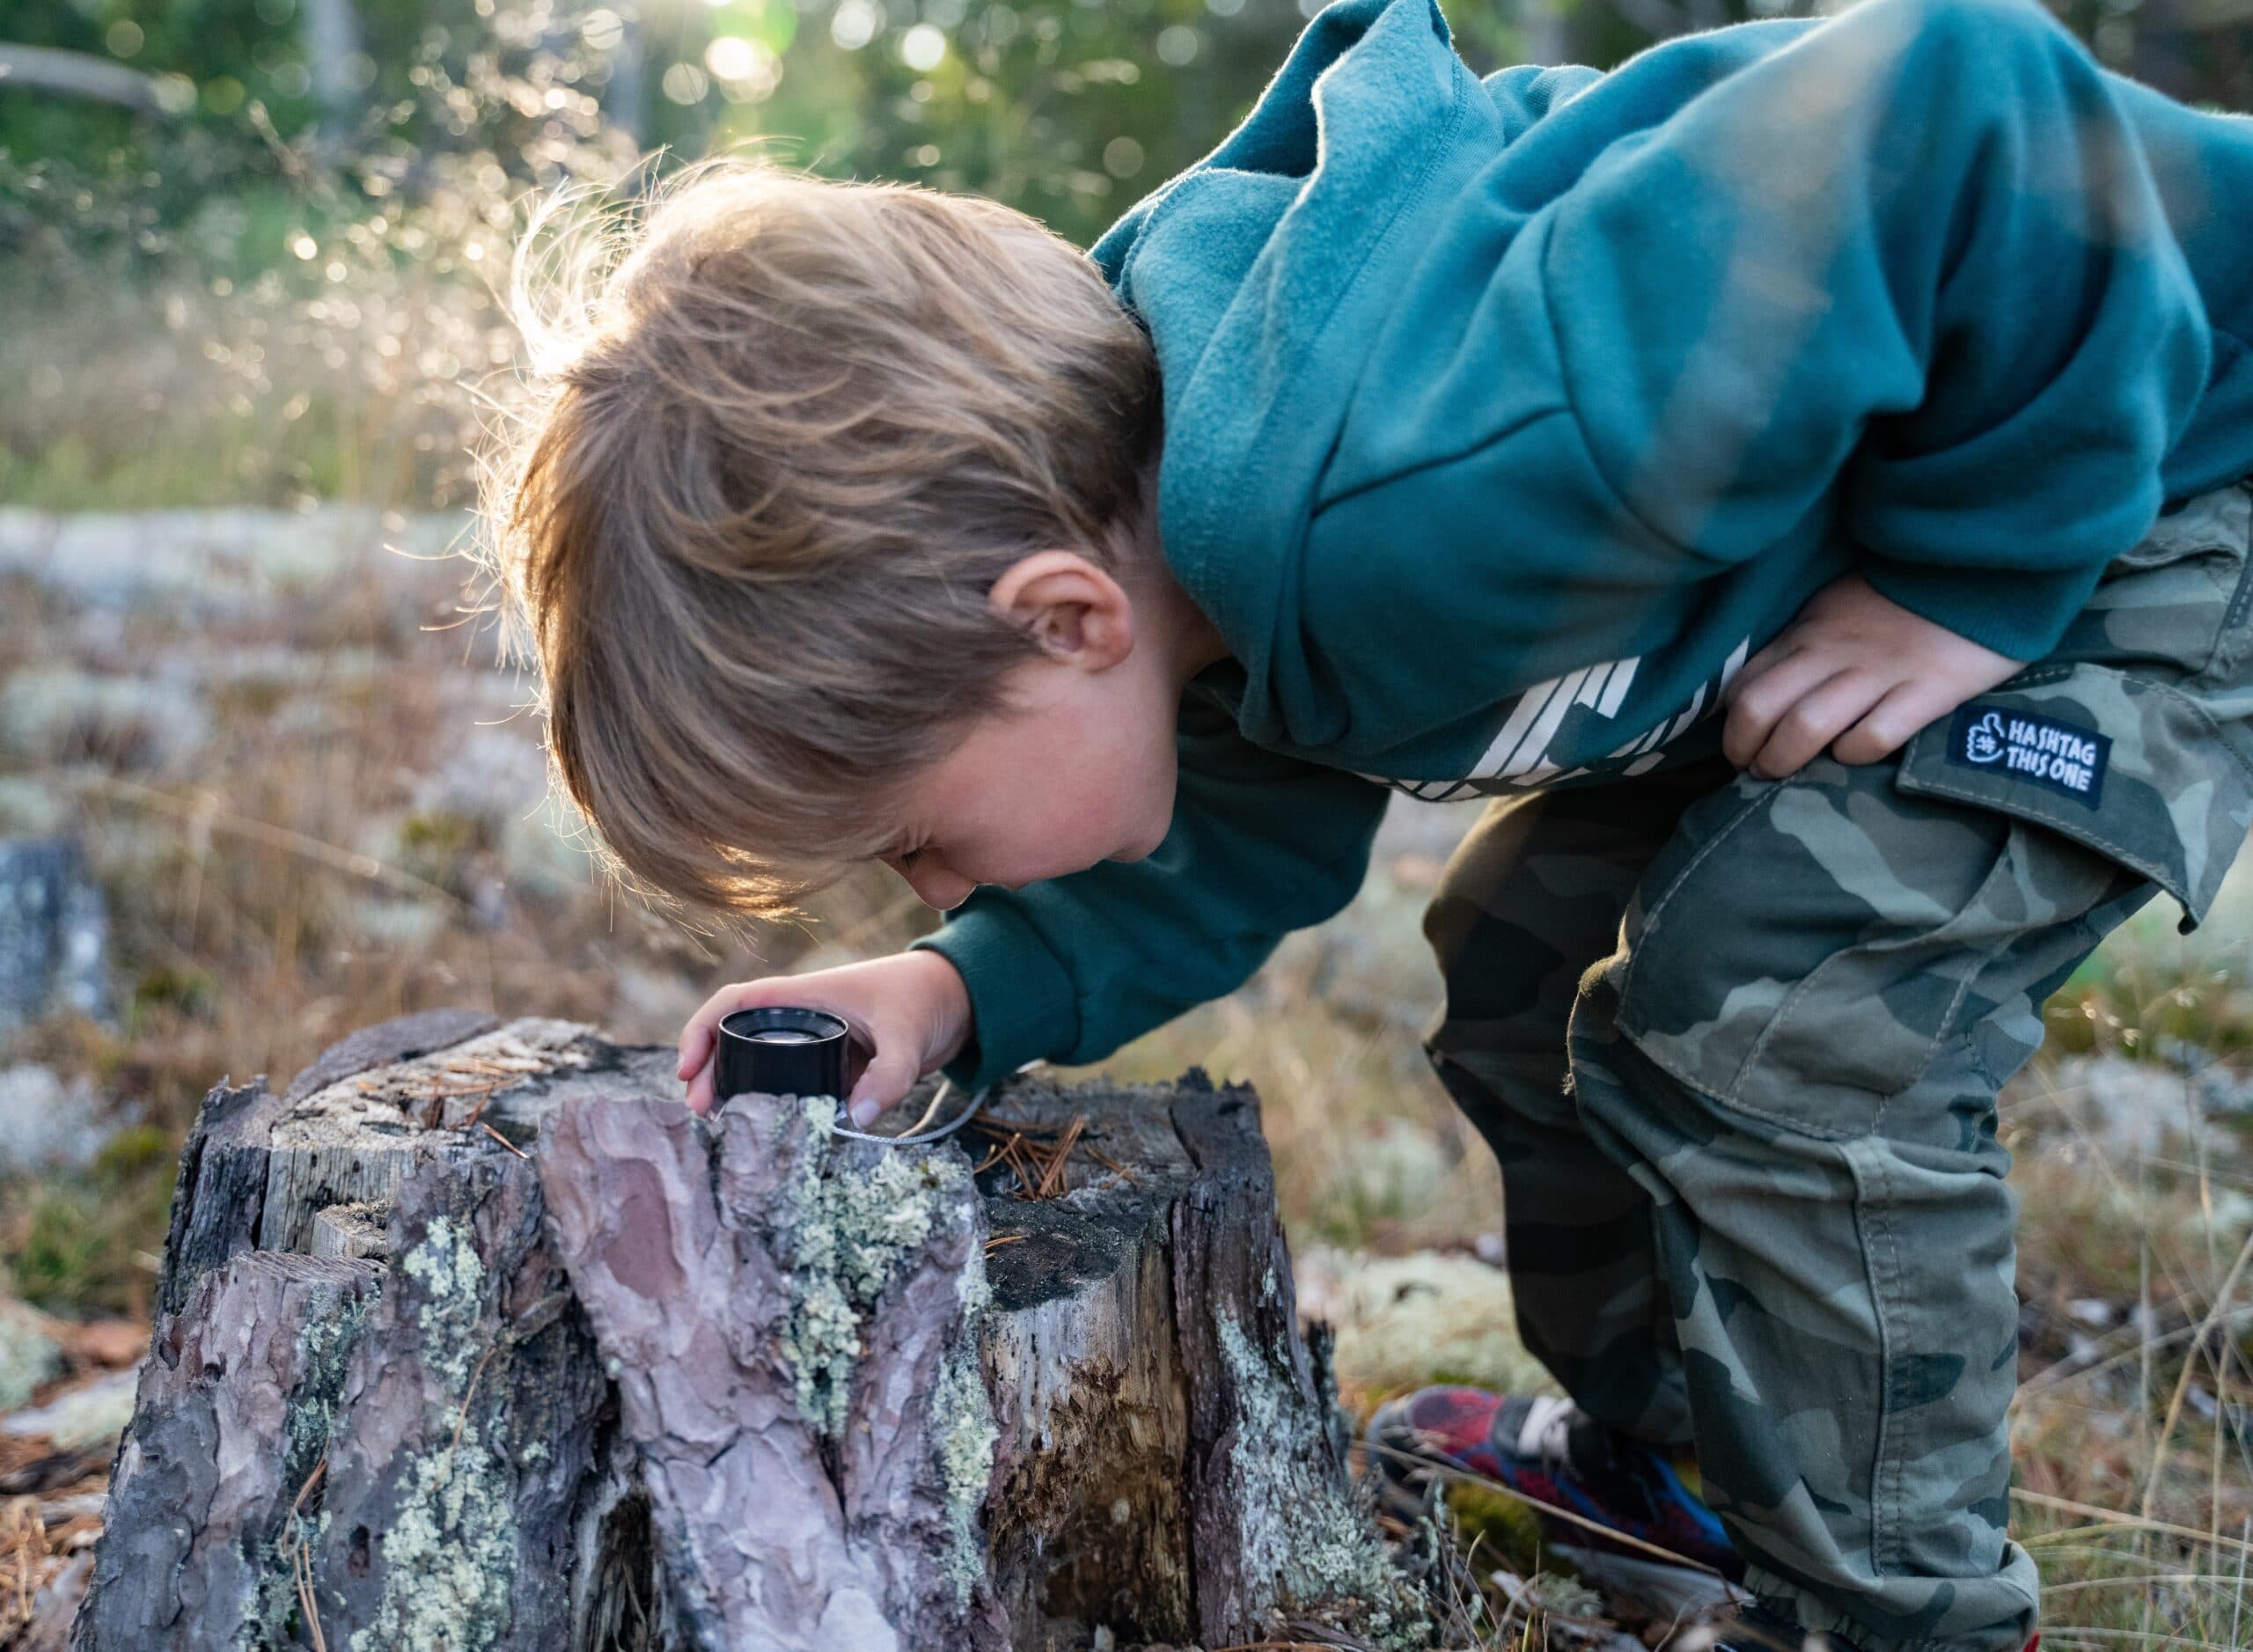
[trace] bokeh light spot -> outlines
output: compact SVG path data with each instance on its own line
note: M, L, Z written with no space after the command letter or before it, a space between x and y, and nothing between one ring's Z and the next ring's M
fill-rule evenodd
M884 20L882 14L870 0L840 0L832 18L831 32L833 40L841 48L850 51L861 49L868 45L881 27Z
M693 63L682 62L668 66L661 79L661 88L664 95L675 104L692 106L701 101L709 91L709 77L701 67Z
M900 47L902 59L909 67L920 72L927 72L936 68L945 57L947 47L946 37L940 29L928 23L921 23L910 27L902 37Z

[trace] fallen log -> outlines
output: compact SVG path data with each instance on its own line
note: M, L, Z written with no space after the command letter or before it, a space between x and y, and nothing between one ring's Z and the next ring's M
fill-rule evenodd
M1067 1087L1026 1076L993 1092L976 1128L935 1148L890 1149L831 1135L832 1102L740 1097L708 1124L680 1107L669 1046L617 1046L577 1024L439 1011L382 1024L334 1046L276 1098L259 1081L211 1090L183 1158L152 1340L72 1644L79 1652L309 1646L327 1652L795 1652L1244 1643L1330 1623L1379 1646L1422 1643L1420 1602L1391 1568L1350 1478L1323 1358L1302 1340L1255 1096L1191 1073L1173 1085Z

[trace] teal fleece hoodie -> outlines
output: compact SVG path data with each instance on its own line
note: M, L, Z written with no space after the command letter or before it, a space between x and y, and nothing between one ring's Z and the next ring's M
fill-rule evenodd
M1473 76L1431 0L1339 0L1314 18L1246 121L1208 157L1130 209L1091 255L1152 336L1164 386L1158 525L1168 562L1233 650L1184 697L1178 811L1158 852L1011 892L982 887L929 938L968 982L976 1033L950 1075L982 1084L1036 1057L1083 1062L1244 980L1286 932L1332 914L1357 888L1389 782L1427 796L1600 781L1648 771L1816 587L1853 569L1899 604L2009 657L2038 658L2165 503L2253 473L2253 120L2195 112L2102 68L2032 0L1868 0L1834 20L1749 23L1661 44L1614 70L1521 68Z

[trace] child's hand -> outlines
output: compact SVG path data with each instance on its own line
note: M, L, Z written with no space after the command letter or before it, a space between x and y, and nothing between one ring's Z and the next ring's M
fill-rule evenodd
M722 988L690 1019L680 1036L678 1076L687 1082L686 1105L702 1115L716 1106L714 1053L719 1021L738 1009L789 1005L827 1011L847 1021L866 1063L852 1087L847 1107L855 1125L863 1127L884 1110L903 1098L919 1077L945 1064L961 1050L971 1031L972 1011L966 988L954 966L939 952L921 950L795 976L776 976Z
M1893 753L1923 727L2015 673L2024 664L1977 644L1890 601L1858 575L1846 575L1818 591L1776 639L1750 658L1723 696L1728 713L1722 745L1730 760L1763 779L1784 779L1828 747L1838 760L1849 764L1871 763Z

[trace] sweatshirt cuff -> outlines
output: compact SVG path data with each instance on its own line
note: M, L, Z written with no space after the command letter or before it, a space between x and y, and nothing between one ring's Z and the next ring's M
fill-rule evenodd
M1872 586L1889 599L1948 630L2012 659L2029 663L2042 658L2057 648L2072 620L2087 604L2103 571L2101 567L2054 569L1975 569L1897 562L1872 556L1862 561L1860 569Z
M1023 914L1002 904L975 904L947 920L939 930L910 943L910 950L928 948L945 956L963 977L973 1010L971 1038L958 1055L942 1070L957 1085L970 1092L1002 1080L1030 1061L1062 1056L1078 1041L1079 1016L1073 982L1053 951Z

